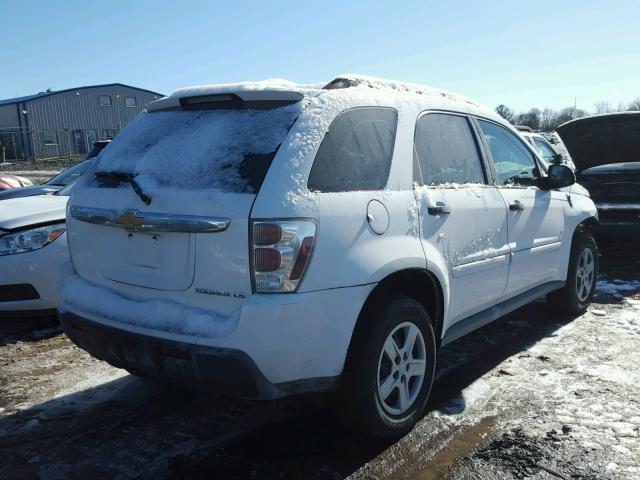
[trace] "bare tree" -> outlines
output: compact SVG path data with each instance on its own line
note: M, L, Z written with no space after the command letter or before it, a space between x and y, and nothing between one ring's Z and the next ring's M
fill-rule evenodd
M505 105L501 104L496 107L495 111L503 118L508 121L512 123L514 118L514 112Z
M619 112L626 111L627 109L627 105L623 102L619 102L615 110L615 111Z
M583 117L589 114L584 110L573 107L564 107L558 114L558 126L564 123L574 119Z
M637 97L637 98L633 100L628 104L627 109L629 111L640 111L640 97Z
M537 131L540 127L540 110L536 108L531 108L528 112L520 114L514 117L516 124L528 126Z
M599 101L594 104L594 112L597 114L612 113L613 109L609 102L605 101Z
M558 112L550 108L545 108L540 115L540 128L544 131L552 131L559 125L558 120Z

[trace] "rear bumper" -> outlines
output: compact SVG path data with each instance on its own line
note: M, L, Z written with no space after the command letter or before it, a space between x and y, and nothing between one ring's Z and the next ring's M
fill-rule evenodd
M239 312L238 324L231 334L219 337L194 336L180 335L120 322L115 319L82 312L67 304L59 314L61 323L71 340L93 355L117 367L167 382L198 390L211 391L236 397L270 399L295 394L330 390L334 387L343 367L354 326L361 307L373 285L287 295L250 295Z
M72 341L98 358L105 361L118 368L125 368L133 373L196 390L213 391L223 394L236 397L266 399L281 397L287 394L287 386L283 385L279 387L268 382L248 355L238 350L212 347L167 340L131 332L103 325L71 313L64 313L59 315L61 323L66 333Z

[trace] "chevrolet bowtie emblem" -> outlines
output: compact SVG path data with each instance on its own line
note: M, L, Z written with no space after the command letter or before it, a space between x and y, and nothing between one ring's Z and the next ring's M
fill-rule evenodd
M138 211L129 211L116 219L115 222L116 223L123 226L127 230L135 230L136 227L141 227L144 223L144 216L137 216Z

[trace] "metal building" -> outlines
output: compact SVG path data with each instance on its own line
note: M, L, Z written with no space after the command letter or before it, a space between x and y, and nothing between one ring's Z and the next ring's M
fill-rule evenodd
M159 93L118 83L88 86L56 91L48 91L29 96L0 100L0 157L3 149L6 160L19 159L37 159L50 157L81 156L87 153L95 141L112 138L145 107L147 103L163 96Z

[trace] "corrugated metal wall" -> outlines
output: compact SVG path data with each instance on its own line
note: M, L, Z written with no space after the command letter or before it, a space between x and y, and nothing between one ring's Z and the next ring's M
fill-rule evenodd
M22 103L0 106L0 133L19 130L23 132L17 140L12 136L11 141L21 143L15 158L41 158L53 156L81 155L87 153L96 140L111 138L137 115L150 102L160 97L158 94L135 88L122 85L111 85L82 88L56 93ZM101 105L100 96L110 97L110 106Z
M19 127L18 118L18 110L16 104L6 105L0 106L0 130Z
M27 113L28 125L31 130L112 129L119 130L136 116L144 107L147 103L159 97L143 90L116 85L107 87L94 87L65 92L30 101L27 105ZM100 106L99 100L101 95L111 96L112 106ZM137 107L126 107L125 102L126 97L136 98Z

